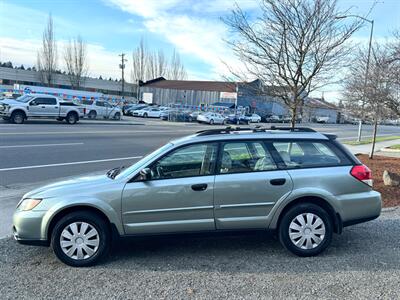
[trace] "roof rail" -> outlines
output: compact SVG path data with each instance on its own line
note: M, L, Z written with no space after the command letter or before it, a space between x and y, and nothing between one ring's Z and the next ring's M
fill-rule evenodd
M272 126L271 125L270 130L282 130L296 132L317 132L314 129L306 127L294 127L296 128L288 127L280 127Z
M295 132L316 132L316 131L310 128L304 127L297 127L293 128L289 127L281 127L271 126L270 128L266 128L261 126L257 126L254 128L245 128L230 126L229 126L225 128L215 129L209 129L196 132L197 136L202 136L220 134L228 134L233 132L242 131L263 132L265 132L271 130L279 130Z
M209 129L196 132L196 133L198 136L202 136L218 134L228 134L232 132L239 131L252 131L252 129L250 128L245 128L229 126L225 128L215 129Z

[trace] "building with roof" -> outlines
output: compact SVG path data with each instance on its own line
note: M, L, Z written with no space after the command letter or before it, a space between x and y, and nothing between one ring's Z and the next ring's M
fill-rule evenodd
M22 86L43 86L40 80L39 72L30 70L15 69L15 68L0 67L0 91L8 91L15 90L15 86L21 85ZM82 91L100 93L110 100L116 100L122 98L122 86L121 81L117 81L104 79L100 79L89 77L85 77L79 90ZM54 82L51 87L54 88L68 90L72 89L68 76L64 74L54 74ZM132 91L136 91L136 85L125 82L124 95L125 99L133 99L136 94Z
M268 91L269 87L263 86L261 81L257 80L250 82L233 82L211 81L168 80L162 77L145 82L140 87L140 98L146 102L162 105L179 104L186 106L196 107L205 106L214 106L230 108L234 108L236 103L238 107L243 107L262 116L271 115L275 115L283 117L290 115L290 112L285 104L278 98L271 96ZM335 105L328 102L323 99L305 97L302 115L304 121L314 121L322 117L328 123L337 123L339 110Z
M139 99L140 99L146 102L156 103L160 105L177 104L181 104L191 106L211 105L216 102L235 103L236 95L236 84L232 82L212 81L200 81L178 80L167 80L162 77L148 81L141 86L140 85Z

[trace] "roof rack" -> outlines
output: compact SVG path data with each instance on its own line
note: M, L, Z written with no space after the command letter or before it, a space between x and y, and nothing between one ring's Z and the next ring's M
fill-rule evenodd
M294 127L296 128L288 127L280 127L272 126L271 125L270 130L283 130L295 132L317 132L314 129L306 127Z
M245 128L229 126L225 128L215 129L209 129L196 132L196 133L198 136L202 136L218 134L228 134L232 132L241 131L252 131L252 128Z
M197 136L202 136L220 134L229 134L233 132L242 131L263 132L269 131L272 130L279 130L295 132L316 132L316 131L310 128L304 127L298 127L294 128L288 127L281 127L271 126L270 128L266 128L261 126L257 126L254 128L244 128L231 126L227 126L229 127L218 129L212 129L204 130L196 132Z

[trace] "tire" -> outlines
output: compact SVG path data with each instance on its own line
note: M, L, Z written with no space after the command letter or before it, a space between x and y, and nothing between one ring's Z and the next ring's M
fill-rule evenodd
M227 121L225 120L223 120L222 125L226 125L227 123Z
M23 124L26 118L26 115L21 111L16 111L14 112L13 112L10 118L10 121L15 124Z
M96 119L97 115L97 112L92 110L92 111L89 112L88 117L90 119Z
M71 112L67 114L66 119L65 119L68 124L72 125L77 123L79 119L78 115L74 112Z
M302 204L296 205L288 210L282 217L278 230L280 242L285 248L297 256L306 257L318 255L326 249L330 244L332 239L333 229L332 221L328 213L324 209L317 205L310 203L304 203ZM307 219L309 215L314 215L311 221L311 225L314 225L321 221L323 224L317 226L313 229L307 226L309 221ZM321 241L317 241L317 239L313 237L312 231L314 231L316 237L320 237ZM305 225L301 226L298 218L302 219ZM305 230L309 229L305 236L303 228L305 226ZM292 232L292 238L290 237L289 230ZM293 228L289 228L292 224ZM299 245L294 244L299 242ZM325 230L323 235L323 229Z
M147 118L148 116L147 112L146 114L145 112L143 115L144 118Z
M213 125L214 124L214 120L212 118L210 121L210 125Z
M189 115L188 122L193 122L194 121L192 117L190 116Z
M121 120L121 115L118 111L116 114L115 112L114 119L117 120Z
M77 211L66 215L57 222L52 232L51 239L51 245L55 254L59 260L68 265L75 267L85 267L93 265L99 262L107 256L111 247L111 231L106 221L93 212L87 211ZM80 242L71 242L71 247L67 243L70 241L77 240L81 237ZM73 230L74 226L75 223L76 228L75 239ZM86 238L89 234L96 234L92 237ZM66 242L64 248L60 242ZM68 253L69 249L73 251L69 255ZM87 251L88 247L93 253ZM78 245L85 245L83 247Z

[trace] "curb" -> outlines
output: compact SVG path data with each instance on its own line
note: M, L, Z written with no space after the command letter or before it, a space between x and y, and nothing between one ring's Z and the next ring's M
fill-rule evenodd
M400 153L400 150L398 149L391 149L387 147L383 148L382 148L379 150L383 152L396 153Z

